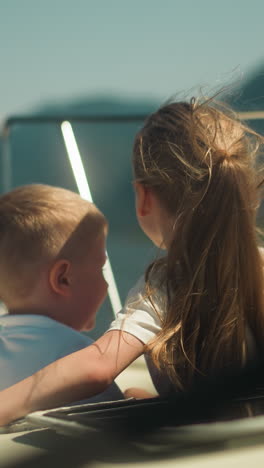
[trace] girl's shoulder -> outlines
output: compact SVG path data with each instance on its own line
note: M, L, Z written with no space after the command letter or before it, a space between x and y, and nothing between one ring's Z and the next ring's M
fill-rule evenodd
M125 305L126 310L133 310L138 308L142 309L142 307L146 308L147 310L151 310L155 309L159 314L163 315L166 305L166 289L164 284L156 277L152 276L151 281L146 282L144 276L141 276L133 288L129 292L126 300Z

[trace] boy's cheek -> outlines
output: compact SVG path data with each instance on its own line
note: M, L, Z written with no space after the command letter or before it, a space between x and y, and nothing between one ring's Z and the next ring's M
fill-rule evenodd
M90 320L86 323L84 329L83 327L83 331L88 331L92 330L95 327L96 321L95 315L92 319L91 317Z

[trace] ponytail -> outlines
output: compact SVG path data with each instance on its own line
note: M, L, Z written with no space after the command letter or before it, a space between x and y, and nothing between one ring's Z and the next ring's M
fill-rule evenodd
M163 202L168 212L174 216L174 233L165 261L153 263L146 276L147 289L151 295L152 276L160 277L160 286L167 294L167 309L162 320L162 330L148 345L148 350L156 366L166 372L177 388L185 388L191 385L196 375L209 375L243 366L248 358L246 336L248 328L252 331L259 353L264 353L264 326L263 281L262 264L255 224L257 204L256 174L254 158L257 147L252 145L252 139L257 137L253 132L248 137L248 130L239 122L207 103L198 106L193 103L187 108L180 103L169 105L159 111L158 130L154 125L155 113L141 133L141 155L149 154L144 160L144 178L142 178L142 164L139 172L142 183L149 184ZM160 175L166 172L173 182L164 184ZM135 145L135 173L137 177L138 151ZM170 129L166 134L166 114L170 116ZM172 113L174 116L175 133L171 132ZM155 133L154 128L157 136L154 147L153 137ZM160 124L162 113L164 118ZM150 148L156 148L150 153Z

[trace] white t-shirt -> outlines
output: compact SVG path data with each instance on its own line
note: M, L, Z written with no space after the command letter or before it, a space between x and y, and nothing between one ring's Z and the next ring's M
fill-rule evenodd
M152 298L155 305L155 309L146 296L145 289L145 284L144 277L141 277L133 288L129 292L124 306L118 314L114 321L112 322L108 331L118 329L129 333L133 335L145 344L149 342L161 329L161 318L166 309L164 299L164 297L160 295L156 295Z
M58 359L88 346L93 343L92 339L77 331L48 317L40 315L11 315L8 314L0 316L0 391L33 374L40 369ZM105 401L109 401L123 398L121 391L114 382L106 391L95 397L90 398L88 402Z
M110 326L108 330L121 330L131 334L137 338L145 344L155 337L161 329L161 319L166 310L166 296L160 292L156 291L152 298L155 309L149 300L146 296L145 284L144 277L141 277L134 287L130 290L124 306ZM166 395L173 388L169 378L165 375L160 373L147 354L145 357L152 380L157 390L160 395ZM246 328L246 342L249 359L253 360L257 358L256 344L252 333L248 326Z
M161 319L166 309L165 295L156 293L152 298L152 301L155 306L155 309L147 297L146 297L144 277L141 277L134 287L129 292L124 306L110 326L107 331L114 330L121 330L131 334L137 338L145 344L155 337L161 329ZM148 355L145 355L145 359L154 385L160 396L167 395L172 389L172 385L169 379L166 375L160 373L154 365Z

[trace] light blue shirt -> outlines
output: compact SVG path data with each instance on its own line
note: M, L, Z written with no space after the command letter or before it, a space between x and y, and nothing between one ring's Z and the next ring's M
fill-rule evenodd
M31 375L40 369L58 359L88 346L93 343L92 339L79 332L48 317L39 315L11 315L8 314L0 316L0 391ZM124 398L118 386L114 383L103 393L91 398L86 402L106 401L110 401Z

